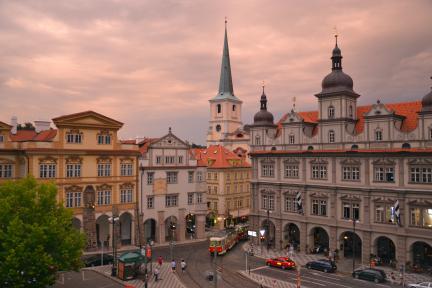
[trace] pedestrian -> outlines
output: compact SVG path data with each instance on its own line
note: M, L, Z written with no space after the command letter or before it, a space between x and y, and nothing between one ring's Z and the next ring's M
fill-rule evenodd
M158 258L158 262L159 266L162 266L163 260L162 256L159 256Z
M155 282L157 282L159 278L159 274L160 272L158 268L156 267L155 266L154 272L154 276Z
M183 274L185 272L186 266L187 266L185 261L184 260L183 258L181 261L181 267Z
M294 254L294 246L292 245L290 245L289 250L289 257L292 258Z
M173 259L171 263L172 272L175 272L176 270L176 263L174 259Z

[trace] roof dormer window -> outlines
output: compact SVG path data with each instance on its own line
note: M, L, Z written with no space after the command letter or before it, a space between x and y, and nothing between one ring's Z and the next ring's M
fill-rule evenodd
M375 129L375 141L382 141L382 131L381 129L377 129L376 131Z

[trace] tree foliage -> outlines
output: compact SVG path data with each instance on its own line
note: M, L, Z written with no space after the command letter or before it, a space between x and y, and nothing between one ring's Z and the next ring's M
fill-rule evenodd
M8 182L0 186L0 287L46 287L54 283L56 271L77 270L81 264L80 258L84 247L84 236L72 226L72 213L56 201L57 189L54 183L45 184L39 183L31 177L13 182Z

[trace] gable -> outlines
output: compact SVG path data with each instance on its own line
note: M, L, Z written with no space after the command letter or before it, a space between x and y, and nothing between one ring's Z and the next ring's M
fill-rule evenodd
M172 148L189 149L189 145L184 142L180 139L170 132L168 134L161 138L151 144L150 143L150 147L157 147Z
M8 130L8 131L13 127L10 125L5 123L0 121L0 130Z
M93 111L87 111L63 116L52 119L54 123L57 127L75 127L80 128L78 127L95 128L109 128L117 130L123 126L123 123Z

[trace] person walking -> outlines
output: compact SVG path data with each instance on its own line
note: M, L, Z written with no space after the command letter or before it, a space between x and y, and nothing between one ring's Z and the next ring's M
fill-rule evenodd
M181 260L181 265L182 273L184 273L187 265L186 266L186 261L185 263L184 259Z
M159 256L157 261L158 261L159 266L162 266L163 260L162 256Z
M154 278L156 283L159 279L159 275L160 271L159 271L158 267L155 267L154 272Z
M176 270L176 263L174 259L173 259L171 263L172 272L175 272Z

